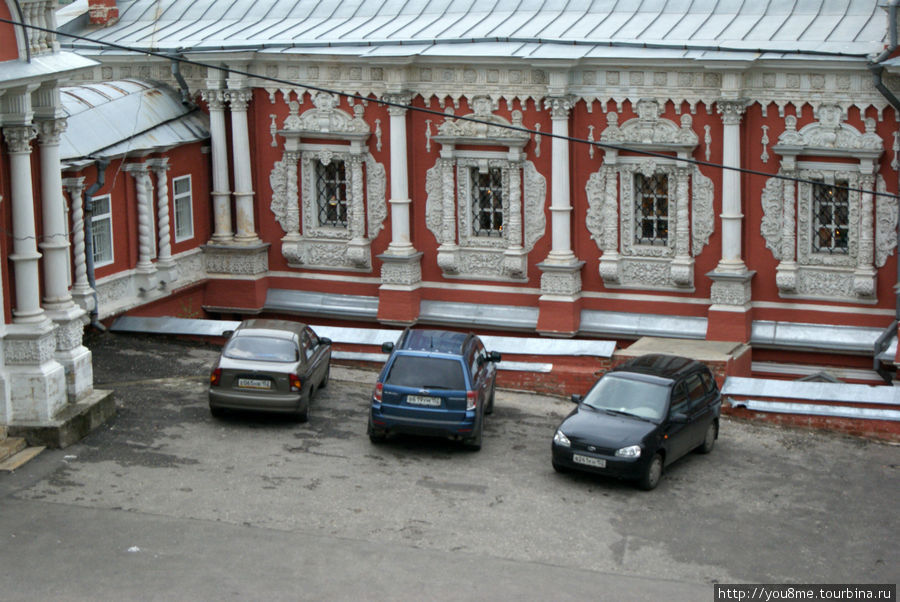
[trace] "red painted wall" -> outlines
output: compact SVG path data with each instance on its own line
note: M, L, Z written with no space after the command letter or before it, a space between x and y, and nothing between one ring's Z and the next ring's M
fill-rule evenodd
M19 58L14 26L7 23L0 23L0 61L15 60ZM0 2L0 18L12 21L19 21L17 14L14 18L11 13L8 6L5 2Z

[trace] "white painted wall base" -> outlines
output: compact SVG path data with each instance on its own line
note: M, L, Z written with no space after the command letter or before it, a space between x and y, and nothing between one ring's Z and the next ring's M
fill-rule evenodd
M33 423L49 422L55 414L67 404L65 368L54 359L37 365L19 365L7 367L10 383L10 394L9 415L3 421L10 426L19 423Z

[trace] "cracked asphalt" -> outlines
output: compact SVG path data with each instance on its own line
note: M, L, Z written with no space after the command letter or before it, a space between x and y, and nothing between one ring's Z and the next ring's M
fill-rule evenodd
M715 451L707 456L692 454L669 469L657 491L641 492L627 483L588 476L555 474L550 465L550 439L556 426L572 406L568 400L507 390L497 392L495 413L487 419L483 450L474 454L449 441L404 436L374 447L365 435L366 410L375 372L334 365L330 384L315 396L308 424L299 424L277 417L234 415L217 421L208 414L206 376L219 350L214 346L155 337L107 334L86 337L94 356L95 387L116 391L118 416L79 443L64 450L48 450L12 474L0 473L0 587L5 599L287 599L574 599L609 594L611 599L710 599L713 583L896 583L900 577L896 504L900 490L900 446L819 432L750 424L725 418Z

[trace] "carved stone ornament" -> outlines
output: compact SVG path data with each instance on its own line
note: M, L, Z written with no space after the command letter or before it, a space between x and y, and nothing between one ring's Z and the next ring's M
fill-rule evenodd
M353 116L337 107L338 99L336 95L320 92L313 97L314 108L299 114L300 102L289 101L289 114L277 134L285 138L285 150L281 160L275 163L269 177L273 193L270 208L284 232L281 251L291 267L337 270L371 271L371 242L382 230L388 214L386 198L386 170L367 150L365 143L371 133L363 117L364 105L353 104ZM346 225L320 224L316 184L316 170L318 165L328 166L336 162L343 162L346 194ZM303 142L304 138L334 140L335 144Z
M476 279L521 281L526 279L527 255L546 231L544 207L547 191L546 180L529 160L521 165L503 160L487 161L488 167L499 167L502 171L504 197L503 210L505 228L499 237L476 236L472 229L472 212L468 204L469 175L479 162L474 159L461 159L456 162L439 160L436 165L426 172L426 225L440 245L438 262L446 276L456 276Z
M607 150L603 168L590 175L585 189L589 205L586 217L586 226L601 253L599 272L607 287L689 290L693 287L693 260L708 243L715 226L713 207L714 183L696 167L688 168L673 160L654 158L622 158L613 150ZM688 156L698 145L699 140L692 128L690 115L682 114L680 124L660 118L659 104L654 100L642 100L637 105L638 116L619 127L617 113L607 113L607 126L600 139L606 142L650 150L676 152L680 158ZM668 183L668 235L665 244L647 245L635 241L637 193L634 188L636 173L648 177L665 177Z
M529 134L503 126L522 127L522 113L514 110L509 121L492 113L495 105L491 98L475 96L470 102L474 112L468 116L479 119L479 123L448 117L438 128L438 134L431 139L441 144L441 158L426 173L426 225L439 243L437 262L446 277L523 282L527 280L527 254L544 234L546 227L544 208L547 192L545 179L526 158L522 150L529 140ZM473 174L499 168L501 177L503 227L498 236L477 235L474 227L471 195ZM506 153L494 150L457 152L456 147L461 144L472 146L506 147Z
M875 189L877 160L883 151L883 142L874 132L874 119L865 118L865 133L842 121L843 111L838 105L818 106L818 121L796 130L797 119L792 115L785 116L785 130L772 150L782 157L779 175L800 177L801 182L769 177L761 194L762 217L760 231L773 255L780 262L776 268L776 281L781 297L822 299L866 303L875 303L876 267L882 267L896 245L897 199L879 196L873 203L874 194L865 192ZM845 181L850 189L847 194L849 208L847 224L848 240L844 252L819 252L813 246L815 235L815 186L808 181L822 181L826 186ZM797 158L803 156L841 157L848 161L839 163L800 163ZM879 177L878 186L885 186Z

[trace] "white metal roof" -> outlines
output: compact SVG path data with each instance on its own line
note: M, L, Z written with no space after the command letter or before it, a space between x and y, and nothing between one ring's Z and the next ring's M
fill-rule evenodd
M118 0L119 21L106 28L90 28L83 19L70 21L64 30L117 44L161 51L212 51L252 49L288 50L296 52L390 56L463 54L468 56L575 59L586 56L602 58L608 55L654 58L657 46L684 52L702 49L704 55L725 50L775 53L774 57L796 53L866 55L883 50L887 31L887 13L876 0L558 0L229 0ZM501 55L496 55L498 41L512 46ZM73 47L83 48L86 43L75 40ZM60 37L63 46L71 43Z
M209 138L208 118L203 112L182 103L180 93L163 84L133 80L116 81L64 87L60 89L61 104L67 116L67 127L61 138L60 153L62 163L75 167L84 161L104 157L116 157L131 153L143 153L161 150L181 144Z

